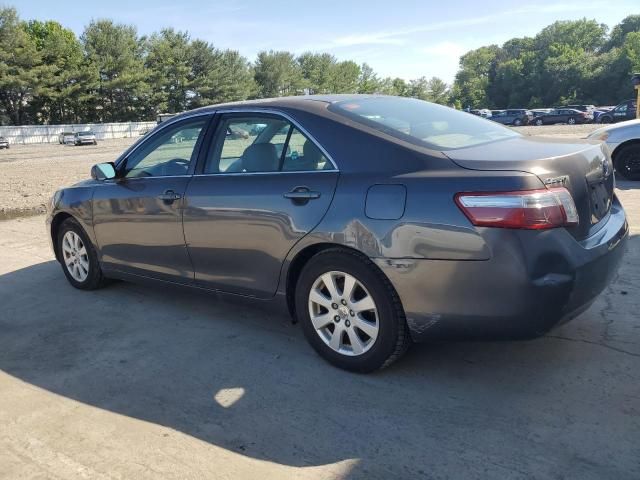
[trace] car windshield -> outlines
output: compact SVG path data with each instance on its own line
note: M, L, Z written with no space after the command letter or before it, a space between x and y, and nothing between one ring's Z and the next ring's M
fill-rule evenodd
M337 102L330 106L329 110L347 117L360 123L405 141L437 150L448 150L464 148L514 137L521 135L501 125L451 108L415 99L379 96L377 97L359 98Z
M79 132L78 135L81 136L88 136L93 135L93 132L89 131L85 131L83 132Z

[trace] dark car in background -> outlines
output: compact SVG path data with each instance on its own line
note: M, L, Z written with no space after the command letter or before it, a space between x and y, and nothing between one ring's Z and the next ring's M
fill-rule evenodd
M598 123L615 123L623 121L632 120L636 118L636 108L637 104L635 98L622 102L612 109L607 112L601 114L598 118Z
M411 342L447 338L527 338L539 335L583 312L609 283L621 260L629 232L624 211L615 194L611 160L606 146L598 142L533 138L453 109L415 99L370 95L330 95L280 98L205 107L168 119L112 162L93 166L91 179L54 193L46 220L56 256L69 283L81 290L102 287L105 278L170 283L287 308L315 350L328 361L344 369L365 372L387 366L403 354ZM238 129L248 132L249 138L227 134ZM191 138L179 143L172 142L177 135Z
M532 123L537 126L544 125L550 125L562 123L569 124L577 124L588 123L591 119L590 115L586 112L583 112L578 110L561 108L562 109L555 109L547 113L535 117Z
M0 149L8 149L10 148L9 143L9 141L4 137L0 136Z
M535 117L531 111L524 109L508 109L506 110L502 110L492 115L490 119L496 122L506 125L510 125L517 126L526 125Z

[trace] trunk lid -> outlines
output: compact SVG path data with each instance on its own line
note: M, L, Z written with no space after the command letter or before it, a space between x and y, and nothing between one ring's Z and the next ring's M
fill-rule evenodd
M569 190L574 200L579 216L579 225L566 229L578 240L588 237L601 228L603 220L609 212L613 198L615 185L612 164L608 151L604 145L594 142L522 136L479 146L443 152L454 162L464 169L484 171L519 171L534 174L547 186L563 186Z

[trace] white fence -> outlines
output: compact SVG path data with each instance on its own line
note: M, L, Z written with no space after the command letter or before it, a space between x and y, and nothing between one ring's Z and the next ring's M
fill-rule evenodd
M12 144L57 143L59 134L63 132L77 132L90 130L94 132L98 140L133 137L137 137L142 133L156 126L156 122L146 122L111 123L91 124L46 125L12 126L0 126L0 136L4 137Z

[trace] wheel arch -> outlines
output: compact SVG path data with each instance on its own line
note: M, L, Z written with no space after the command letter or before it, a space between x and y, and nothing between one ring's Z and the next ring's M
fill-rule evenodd
M385 277L389 284L395 289L390 280L383 271L362 252L357 249L342 244L327 242L319 242L307 246L297 252L290 262L287 271L285 289L287 307L294 323L297 322L296 317L295 301L296 287L301 273L308 261L314 256L323 251L332 249L339 250L356 255L369 264Z
M617 158L620 152L625 148L632 145L640 145L640 139L635 138L637 139L631 139L621 143L615 148L611 154L612 160L615 167L617 159Z
M69 218L74 218L73 215L63 211L56 214L51 221L50 234L55 256L58 261L60 261L60 254L57 241L58 231L62 223Z

